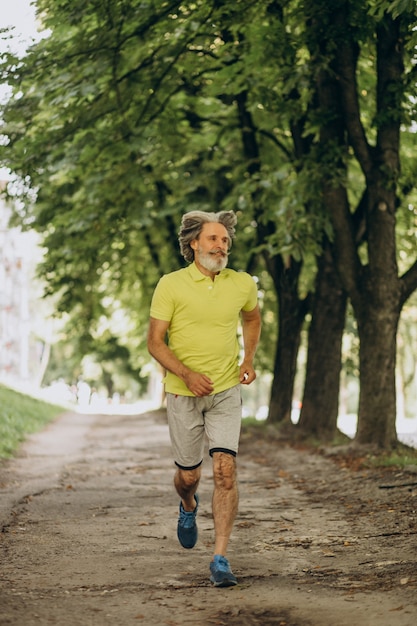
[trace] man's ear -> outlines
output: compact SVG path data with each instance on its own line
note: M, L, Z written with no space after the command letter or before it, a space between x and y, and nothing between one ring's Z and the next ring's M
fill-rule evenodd
M196 239L195 239L190 242L190 247L194 250L196 250L198 246L198 243Z

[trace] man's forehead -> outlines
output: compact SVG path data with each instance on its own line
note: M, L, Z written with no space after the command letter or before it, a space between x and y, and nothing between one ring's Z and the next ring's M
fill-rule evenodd
M213 235L222 236L220 237L227 236L228 238L228 233L226 227L222 224L215 222L207 222L203 224L202 232L206 235Z

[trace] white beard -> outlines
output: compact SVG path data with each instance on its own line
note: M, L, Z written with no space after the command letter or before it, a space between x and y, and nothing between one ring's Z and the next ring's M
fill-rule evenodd
M228 256L225 252L223 256L218 256L213 253L203 253L199 248L198 253L198 260L201 265L208 271L213 273L218 272L225 268L227 264L228 260Z

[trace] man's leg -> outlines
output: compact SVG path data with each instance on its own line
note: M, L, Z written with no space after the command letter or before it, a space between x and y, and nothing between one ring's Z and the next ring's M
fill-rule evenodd
M214 487L212 504L215 535L215 541L214 554L225 556L237 511L238 507L238 493L236 471L236 460L234 456L230 454L222 452L213 452L213 467Z
M224 452L213 452L213 470L214 480L213 503L213 513L215 533L215 543L213 559L210 564L211 575L210 580L217 587L225 587L236 585L237 581L225 556L237 511L238 505L238 493L236 475L236 461L234 455Z
M191 470L185 470L178 467L174 477L174 485L178 494L181 499L184 511L190 512L194 510L196 506L196 502L194 497L197 490L201 475L201 466Z
M179 510L179 515L177 527L177 534L179 542L184 548L189 549L194 547L198 539L198 530L196 520L198 509L198 497L196 493L201 473L201 466L190 470L186 470L178 468L174 478L174 484L181 499Z

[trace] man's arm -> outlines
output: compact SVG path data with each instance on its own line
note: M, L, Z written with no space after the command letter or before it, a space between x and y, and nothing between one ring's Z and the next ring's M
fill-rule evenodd
M151 317L149 326L147 343L149 353L167 370L171 372L180 378L194 395L199 397L209 395L213 390L213 386L212 382L206 375L195 372L186 367L176 356L168 346L165 341L166 336L170 323L165 321L156 319Z
M254 381L256 377L256 373L253 366L253 361L259 341L261 328L261 316L259 306L258 304L252 311L241 311L244 354L243 362L240 365L240 382L243 384L249 384Z

